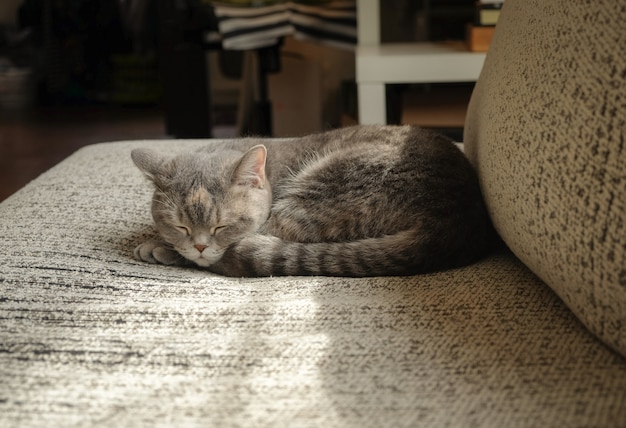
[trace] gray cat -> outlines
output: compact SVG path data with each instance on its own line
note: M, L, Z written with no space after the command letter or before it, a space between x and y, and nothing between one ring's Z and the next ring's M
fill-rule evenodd
M271 140L249 138L232 140L197 151L169 158L149 149L133 149L132 160L155 185L152 214L162 241L150 240L138 246L135 252L137 258L146 262L169 264L196 264L213 272L229 276L312 275L355 276L409 275L462 266L481 258L489 247L491 228L474 170L462 152L446 137L432 131L406 126L357 126L279 142Z

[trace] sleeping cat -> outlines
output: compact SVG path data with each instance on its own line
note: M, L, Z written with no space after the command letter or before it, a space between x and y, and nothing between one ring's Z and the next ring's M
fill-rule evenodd
M477 260L487 251L491 229L475 172L463 153L447 138L435 132L408 126L357 126L284 141L248 138L232 140L171 158L149 149L133 149L132 159L154 184L152 215L161 240L150 240L138 246L135 252L137 258L146 262L169 264L196 264L213 272L229 276L307 275L356 276L410 275L461 266Z

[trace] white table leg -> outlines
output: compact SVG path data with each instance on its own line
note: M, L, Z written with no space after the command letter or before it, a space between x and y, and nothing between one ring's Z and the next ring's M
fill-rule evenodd
M385 83L358 83L358 98L359 120L359 124L386 124L386 102Z

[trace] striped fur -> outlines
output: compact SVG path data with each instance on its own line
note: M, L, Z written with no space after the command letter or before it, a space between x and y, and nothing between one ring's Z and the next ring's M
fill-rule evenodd
M156 226L164 242L151 241L138 247L136 254L142 260L171 264L192 262L220 274L231 276L309 275L356 276L408 275L460 266L479 259L488 249L492 232L474 171L461 151L448 139L434 132L412 127L382 126L361 126L342 129L286 141L242 139L171 159L145 149L133 152L133 161L154 183L156 187L152 211Z

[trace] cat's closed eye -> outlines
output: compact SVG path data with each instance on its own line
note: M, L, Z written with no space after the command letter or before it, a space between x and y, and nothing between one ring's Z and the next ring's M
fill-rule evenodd
M187 236L190 236L191 232L189 228L185 226L175 226L176 230L177 230L181 233Z
M212 228L211 230L211 234L214 235L214 236L227 229L228 226L224 226L226 225L222 226L217 226Z

